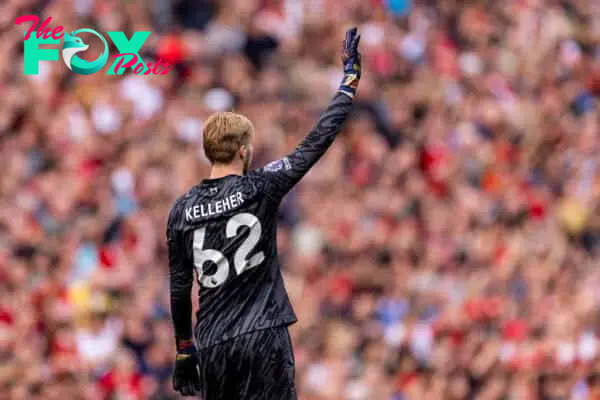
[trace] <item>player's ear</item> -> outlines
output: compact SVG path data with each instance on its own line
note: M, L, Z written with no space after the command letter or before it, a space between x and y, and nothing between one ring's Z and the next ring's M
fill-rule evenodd
M242 161L246 158L248 154L246 153L248 152L247 145L241 145L240 148L239 152L239 156Z

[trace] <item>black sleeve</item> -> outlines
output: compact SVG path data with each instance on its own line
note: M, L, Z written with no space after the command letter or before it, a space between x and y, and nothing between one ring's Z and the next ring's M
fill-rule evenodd
M264 181L266 194L275 199L279 200L297 183L323 155L330 146L341 129L352 108L352 98L342 93L338 92L333 98L315 126L302 142L298 145L294 151L281 159L272 162L260 170L256 171Z
M191 294L193 283L193 266L187 259L183 239L179 230L175 229L179 215L177 205L175 205L169 214L166 233L168 249L170 289L170 299L172 320L176 338L182 340L192 339L192 311Z

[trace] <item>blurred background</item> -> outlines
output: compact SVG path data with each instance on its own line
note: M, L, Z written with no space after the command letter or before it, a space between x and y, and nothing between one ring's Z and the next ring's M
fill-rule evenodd
M256 168L288 152L308 132L341 80L340 43L349 24L360 26L364 69L355 111L332 149L282 204L278 240L286 282L300 321L292 329L297 361L297 381L301 400L600 400L600 252L599 177L600 2L586 0L2 0L0 6L0 399L88 400L175 399L170 379L175 347L169 313L165 220L174 199L209 174L209 165L201 150L203 120L215 111L232 109L248 116L258 129ZM166 75L79 76L61 62L41 62L39 75L23 75L23 34L30 25L14 26L15 17L32 14L53 19L48 26L105 31L152 31L140 54L147 61L161 59L176 66ZM80 35L91 48L81 58L96 59L101 42L93 36Z

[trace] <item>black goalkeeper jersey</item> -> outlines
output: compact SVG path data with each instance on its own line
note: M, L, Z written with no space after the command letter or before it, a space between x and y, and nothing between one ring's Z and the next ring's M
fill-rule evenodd
M190 294L195 274L200 284L199 299L200 303L194 335L199 348L204 348L246 333L266 328L292 324L296 318L285 288L277 255L276 235L278 208L282 198L308 171L328 149L350 112L353 99L339 92L332 100L314 128L299 146L290 154L260 169L249 172L245 175L231 175L216 179L205 179L176 201L169 214L167 227L172 315L176 338L187 339L192 337Z

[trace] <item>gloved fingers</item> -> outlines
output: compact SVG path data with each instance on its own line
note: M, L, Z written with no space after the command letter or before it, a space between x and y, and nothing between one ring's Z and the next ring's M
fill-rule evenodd
M183 387L182 382L178 379L174 379L173 382L173 390L178 392L182 393Z
M347 30L345 34L344 41L343 39L342 45L345 53L348 49L348 45L350 44L351 37L350 34L350 30Z
M183 386L182 387L180 393L184 396L192 396L195 394L192 386L189 383Z
M344 64L349 57L350 57L350 55L348 51L346 40L342 41L342 62L344 62Z
M357 34L357 29L358 28L354 27L348 30L347 30L345 38L346 43L349 45L353 42L354 39Z
M174 384L174 390L175 390L184 396L193 396L195 393L195 389L194 385L191 381L190 379L185 379L181 376Z
M188 390L190 394L188 395L192 396L196 394L196 386L194 381L193 383L192 379L188 384Z
M356 38L357 33L357 29L358 28L354 27L346 31L345 37L342 43L342 48L344 57L347 58L351 56L352 56L353 49L353 45Z
M195 368L180 368L175 371L173 378L173 389L178 392L185 396L193 396L195 393L195 389L196 383L199 379Z
M351 47L353 56L354 54L355 56L358 52L358 47L360 40L361 36L360 33L357 33L352 42L352 46Z

